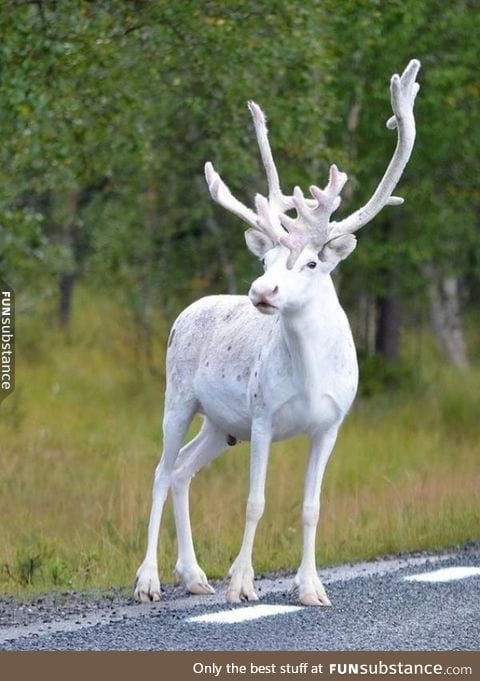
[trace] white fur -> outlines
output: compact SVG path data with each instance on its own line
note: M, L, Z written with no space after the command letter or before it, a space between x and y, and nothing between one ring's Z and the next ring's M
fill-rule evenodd
M305 434L310 437L310 453L305 479L303 511L303 556L292 585L304 605L327 605L331 604L316 571L315 540L320 508L320 493L323 475L341 424L355 397L358 378L357 360L349 324L335 292L330 272L356 248L354 233L385 205L399 203L391 194L411 153L415 131L412 108L418 86L414 80L420 64L413 59L400 77L393 76L391 88L394 116L388 127L398 127L399 138L394 157L371 201L339 224L328 220L340 202L340 192L347 178L333 165L326 188L311 187L312 199L306 199L298 187L291 196L282 194L267 135L265 116L256 104L249 102L268 182L269 198L256 195L256 213L236 200L209 162L205 167L206 177L212 197L250 225L245 236L248 248L265 263L265 273L252 284L248 296L210 296L197 301L180 314L171 331L167 354L167 379L164 419L164 453L156 470L146 556L137 573L135 597L142 601L160 599L157 559L157 544L162 511L169 488L172 492L178 540L177 574L191 593L209 593L213 591L196 559L190 527L188 493L190 481L198 470L225 450L235 440L251 440L250 490L246 510L246 525L241 549L231 568L227 601L257 600L253 582L252 550L256 528L264 509L264 489L271 442ZM181 447L192 418L198 413L205 416L201 430L191 442ZM298 217L293 221L284 212L294 207Z

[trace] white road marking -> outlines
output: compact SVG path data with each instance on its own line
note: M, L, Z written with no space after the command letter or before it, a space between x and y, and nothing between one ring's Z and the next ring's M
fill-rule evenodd
M287 614L295 612L303 608L298 606L256 605L258 606L252 606L230 610L227 610L203 615L191 617L187 620L188 622L203 623L237 623L254 620L259 618L282 614Z
M431 572L421 573L405 577L405 580L409 581L428 582L444 582L462 579L474 576L480 576L480 567L449 567L447 568L439 569Z

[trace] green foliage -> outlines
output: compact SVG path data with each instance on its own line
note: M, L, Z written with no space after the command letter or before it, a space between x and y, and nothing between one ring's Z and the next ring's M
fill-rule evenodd
M469 374L465 376L461 382L457 381L452 375L448 383L448 387L439 398L439 406L440 418L446 431L457 434L458 437L463 438L473 437L478 434L478 407L480 403L480 391L474 375Z
M1 44L0 185L0 275L18 288L40 282L31 296L56 295L56 279L64 272L96 282L99 287L113 286L135 311L148 336L153 307L159 305L169 318L189 299L227 289L226 261L230 275L227 285L244 290L256 267L245 251L241 224L210 202L203 180L203 163L211 158L238 196L248 202L265 187L245 102L252 97L270 114L273 147L285 187L322 183L333 160L351 175L342 211L350 211L368 199L387 165L395 141L382 124L389 115L388 76L416 55L422 60L421 93L417 103L418 141L403 182L406 204L401 209L386 209L360 237L361 247L344 266L347 297L363 289L381 295L391 280L385 273L395 271L395 285L408 299L424 292L422 266L433 258L443 270L462 275L474 292L478 286L480 256L477 221L479 195L474 181L479 148L477 54L470 38L480 18L468 0L455 3L363 0L359 2L270 3L267 9L243 0L231 3L157 2L67 2L4 3L0 14Z
M42 557L40 553L29 554L25 553L18 553L16 564L16 570L19 582L22 586L31 586L35 575L41 566L42 564Z
M5 112L0 128L7 143L1 151L1 167L6 179L0 205L21 204L20 220L28 218L25 191L42 225L42 252L36 267L55 274L62 270L80 271L72 225L88 242L91 260L88 272L103 283L114 281L125 289L140 288L138 308L151 305L152 290L185 298L193 286L208 288L221 273L211 255L217 245L205 222L214 218L202 178L204 161L214 159L241 196L249 186L258 191L259 171L245 103L248 98L257 98L272 115L278 158L295 181L304 181L305 163L317 161L328 114L323 78L329 67L318 32L321 22L320 12L299 11L293 4L274 3L266 13L246 3L197 5L191 1L175 7L166 2L120 6L116 3L67 2L60 7L44 2L41 13L34 4L12 5L1 16L3 77L0 91ZM243 241L242 232L232 219L224 234L232 260ZM19 257L13 252L3 255L6 275L19 275ZM7 223L4 228L26 249L31 249L31 237ZM293 146L295 131L303 131ZM77 194L76 205L72 208L72 196Z
M48 567L49 571L49 578L52 584L57 587L59 586L63 586L68 583L69 579L68 571L67 567L62 560L58 557L54 557L51 561Z
M406 395L413 389L420 390L419 378L411 361L403 361L396 363L392 363L378 355L361 355L359 358L360 372L359 391L362 396L368 397L384 393L400 391Z
M421 88L416 104L417 139L414 151L398 191L407 201L401 208L384 210L360 238L361 246L345 268L352 280L360 285L367 280L370 290L381 293L385 282L384 271L395 270L398 287L413 299L424 286L421 265L433 259L440 264L444 271L463 275L473 267L478 278L478 213L480 196L476 183L475 161L479 153L479 90L475 75L477 55L471 40L472 31L480 28L480 17L469 0L453 3L396 0L386 3L364 0L360 2L328 3L332 28L330 48L340 61L343 75L334 85L342 117L346 122L356 106L356 126L348 132L340 125L333 130L333 142L343 147L350 156L348 166L353 175L355 204L365 202L382 175L393 149L392 135L382 125L389 115L387 86L389 74L399 70L413 55L422 61L419 79Z
M15 560L11 563L5 562L3 566L4 575L11 581L24 588L31 588L38 579L38 577L51 555L51 548L41 541L38 540L34 541L28 541L24 544L16 549L15 556Z

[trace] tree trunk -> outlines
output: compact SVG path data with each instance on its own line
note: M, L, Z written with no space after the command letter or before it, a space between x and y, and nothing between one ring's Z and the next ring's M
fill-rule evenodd
M457 277L453 276L444 277L438 274L434 265L430 264L424 269L428 283L428 294L430 305L430 312L432 324L437 340L446 358L455 366L462 369L468 367L468 359L464 333L459 281Z
M383 357L389 362L394 363L398 362L400 355L401 325L401 297L399 292L398 273L398 266L392 259L385 261L380 273L382 282L380 292L376 298L376 319L375 352ZM399 226L393 215L391 218L380 226L382 240L386 243L397 243L399 238Z
M377 297L377 325L375 339L375 351L390 362L394 363L399 360L400 352L401 309L401 300L398 294L389 292L385 295Z
M73 291L78 271L77 265L78 253L78 242L79 236L77 220L80 191L71 191L68 197L67 203L69 220L64 233L63 238L71 254L69 262L65 263L64 269L59 273L58 280L59 291L58 312L58 318L59 322L62 327L68 327L70 323L71 319L73 296Z
M376 301L372 294L364 292L359 292L356 302L357 308L355 323L355 331L354 335L357 340L357 346L359 350L369 356L375 355L376 339Z
M73 296L73 292L76 276L73 272L61 272L58 279L59 293L58 316L60 325L63 327L68 327L70 323L71 319Z

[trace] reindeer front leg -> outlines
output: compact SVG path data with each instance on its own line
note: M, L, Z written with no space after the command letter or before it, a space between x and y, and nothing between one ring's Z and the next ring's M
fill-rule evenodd
M322 481L326 465L336 440L338 428L334 427L326 432L312 438L311 446L305 481L303 510L302 514L303 526L303 553L301 563L291 587L291 591L298 590L300 603L309 606L332 605L317 574L315 554L316 532L319 518L320 506L320 494Z
M230 580L229 588L226 595L226 601L233 603L240 602L241 596L250 601L259 600L253 585L254 573L252 562L252 553L255 534L258 523L263 514L265 502L265 485L267 468L271 439L271 430L268 425L252 425L250 473L250 488L246 511L246 522L241 549L229 572Z

